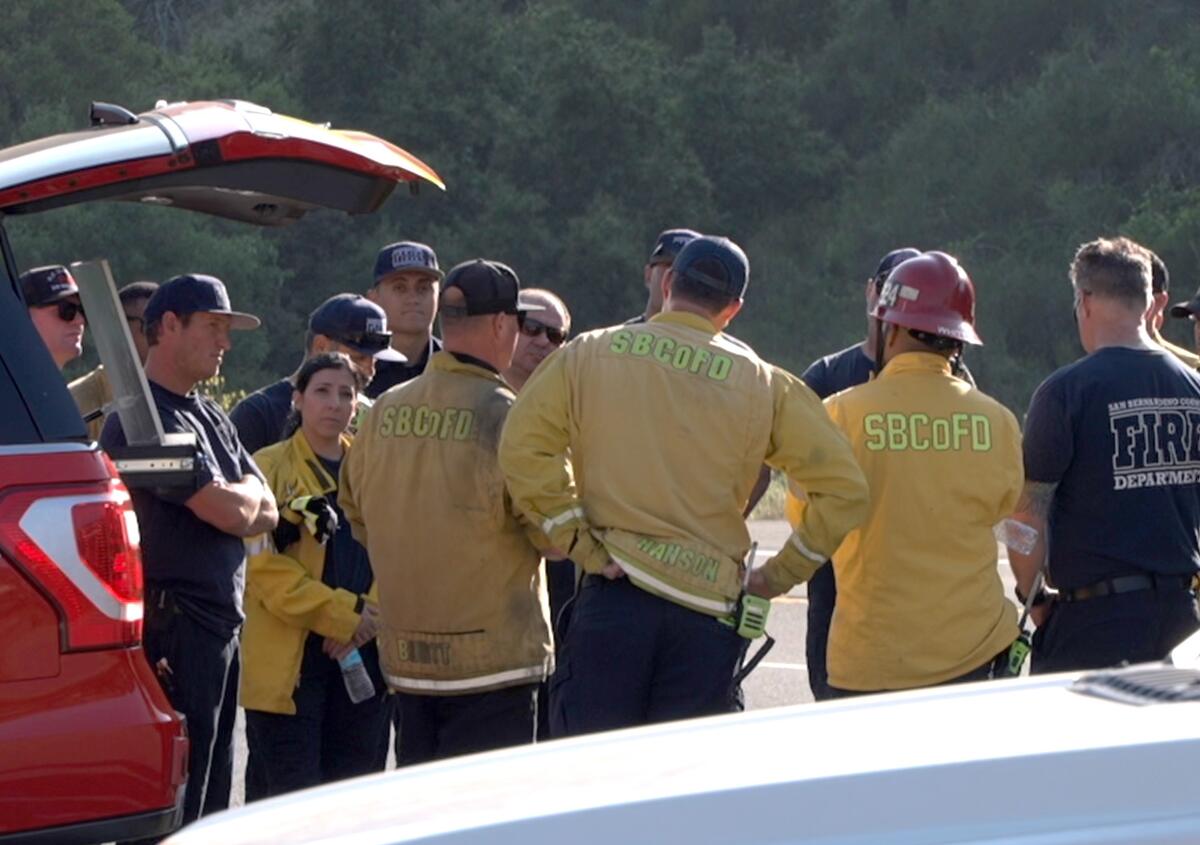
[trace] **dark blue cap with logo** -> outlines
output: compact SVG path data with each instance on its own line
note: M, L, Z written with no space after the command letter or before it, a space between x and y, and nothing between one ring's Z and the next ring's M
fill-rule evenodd
M72 296L78 296L79 290L77 284L66 267L61 265L50 265L30 269L22 274L19 279L27 307L37 307L49 305Z
M672 264L672 271L677 278L684 278L712 289L722 294L739 299L743 297L749 278L749 264L747 256L737 244L727 238L715 236L699 236L685 244Z
M437 257L432 248L419 242L401 241L383 247L377 255L374 271L374 283L378 284L382 279L394 274L404 272L419 272L427 274L440 280L444 275L439 268Z
M167 311L181 316L197 313L225 314L232 318L230 328L237 330L246 330L258 328L262 321L256 316L242 312L233 311L225 286L220 280L212 276L199 274L184 274L172 278L161 284L147 302L143 316L144 321L148 324L160 321Z
M329 298L314 310L309 318L308 327L312 333L323 335L361 354L370 355L378 360L400 362L407 361L406 356L390 347L391 332L387 330L386 314L382 308L367 298L349 293L343 293Z
M443 313L459 316L470 316L500 313L516 314L520 312L545 311L542 306L520 302L520 281L514 270L501 262L481 258L457 264L447 275L442 295L456 288L462 292L464 302L463 306L441 304L439 310Z
M647 261L648 265L665 264L670 265L684 245L702 235L698 232L690 229L667 229L658 236L656 243Z
M924 253L914 248L900 248L887 253L880 261L872 278L877 290L881 290L887 277L894 268L904 261L918 257Z

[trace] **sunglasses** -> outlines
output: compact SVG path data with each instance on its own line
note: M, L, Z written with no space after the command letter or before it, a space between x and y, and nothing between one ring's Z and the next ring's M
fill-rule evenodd
M375 352L379 352L389 347L392 335L390 332L381 332L366 331L354 333L348 333L340 335L334 339L348 346L361 348Z
M549 342L556 346L562 345L567 340L567 333L563 330L551 327L531 317L524 316L525 312L518 312L518 319L520 331L527 336L534 337L544 334Z
M82 316L86 319L82 305L76 302L68 300L59 300L55 305L58 317L63 321L69 323L74 321L77 316Z

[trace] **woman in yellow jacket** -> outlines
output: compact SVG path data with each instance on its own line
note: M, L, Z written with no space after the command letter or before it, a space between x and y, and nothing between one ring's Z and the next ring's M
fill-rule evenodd
M349 439L344 432L355 411L361 379L346 355L332 352L309 359L297 373L293 398L296 431L288 438L253 455L276 498L282 516L275 533L250 542L242 646L241 704L245 708L249 758L246 780L247 801L384 769L392 706L380 673L374 639L377 614L372 573L365 549L353 538L337 504L337 478ZM341 666L356 666L359 656L375 688L359 704L352 701Z

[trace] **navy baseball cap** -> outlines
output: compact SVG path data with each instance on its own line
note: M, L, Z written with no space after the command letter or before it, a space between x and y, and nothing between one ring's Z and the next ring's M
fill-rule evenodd
M38 307L53 304L59 301L79 294L79 287L66 267L61 265L49 265L30 269L22 274L19 279L27 306Z
M713 289L728 296L741 299L748 284L749 264L747 256L737 244L727 238L716 236L698 236L684 245L672 264L672 270L676 278L685 278Z
M378 284L384 278L396 273L411 271L421 272L441 280L444 275L439 268L436 254L430 246L421 243L409 241L401 241L383 247L377 255L374 271L374 284Z
M881 290L887 277L894 268L904 261L918 257L924 253L914 248L900 248L887 253L880 261L872 278L877 291Z
M231 328L237 330L257 329L261 324L261 320L253 315L232 310L225 286L220 280L212 276L199 274L186 274L173 277L162 284L149 299L144 310L143 319L148 324L160 321L166 312L172 312L179 316L197 313L211 313L228 315L232 318Z
M365 297L349 293L344 293L329 298L311 313L307 327L312 333L323 335L361 354L370 355L378 360L398 362L408 361L405 355L391 348L390 343L392 335L387 329L386 314L382 308Z
M440 305L440 312L458 316L470 316L499 313L516 314L520 312L532 312L546 310L541 306L520 302L520 281L514 270L501 262L481 258L458 264L447 274L442 295L455 287L462 292L465 304L461 306Z
M699 232L689 229L669 229L660 233L653 249L647 261L648 265L665 264L671 264L684 245L701 236Z

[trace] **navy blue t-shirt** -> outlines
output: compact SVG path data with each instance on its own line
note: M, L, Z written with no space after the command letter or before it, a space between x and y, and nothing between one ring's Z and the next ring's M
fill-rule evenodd
M184 504L194 493L217 478L234 483L251 474L264 478L242 445L233 424L215 401L195 393L182 397L150 381L151 390L165 433L190 432L196 435L199 466L195 486L131 490L132 501L138 519L146 585L169 591L181 608L206 627L223 636L231 635L243 621L243 600L245 577L245 549L243 539L222 531L197 517ZM108 417L99 442L107 450L127 444L118 414Z
M864 344L861 342L850 347L823 357L812 363L801 376L806 385L816 393L819 398L823 399L850 388L867 382L874 370L874 361L864 352ZM975 382L973 375L965 363L961 363L957 376L974 386Z
M359 595L366 595L373 583L373 576L366 548L354 538L349 523L337 502L337 490L325 495L339 517L338 529L326 543L326 550L322 581L331 587L342 588ZM334 480L340 477L341 460L332 460L318 456L318 460Z
M864 352L863 344L861 343L823 357L813 362L800 377L805 383L819 398L823 399L847 389L867 382L874 369L874 363Z
M1105 347L1052 374L1035 390L1027 415L1024 438L1025 473L1028 481L1057 483L1049 515L1049 571L1053 584L1060 589L1075 589L1110 578L1147 571L1166 574L1189 574L1200 566L1200 376L1164 350Z
M431 337L430 342L416 362L393 362L377 361L374 376L364 393L369 398L373 400L392 387L410 381L423 373L432 354L443 349L443 344L437 337Z
M294 387L289 379L282 379L247 396L232 409L229 416L236 427L242 444L247 452L252 455L262 449L283 439L287 421L291 414Z

